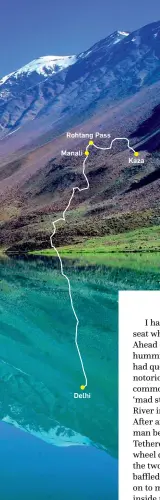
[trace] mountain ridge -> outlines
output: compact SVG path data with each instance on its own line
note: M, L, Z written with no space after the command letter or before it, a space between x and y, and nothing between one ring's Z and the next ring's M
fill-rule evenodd
M159 109L160 99L160 22L156 22L124 37L119 43L111 43L110 37L95 44L93 50L85 53L71 66L46 79L26 93L25 98L14 99L3 109L5 120L9 114L11 122L7 124L8 136L4 137L2 131L0 141L0 190L1 244L12 250L24 251L28 249L45 248L50 245L49 236L53 217L57 218L67 205L71 188L82 183L82 165L78 158L62 158L61 149L85 149L86 145L85 141L67 140L66 130L90 132L100 131L110 133L112 139L116 137L129 137L131 145L138 149L145 160L144 165L129 165L126 145L122 145L122 151L115 143L115 149L106 156L101 152L90 155L87 167L91 187L87 195L77 194L68 216L68 225L59 229L56 236L58 245L76 243L79 239L113 234L155 224L159 221L159 210L158 205L160 180L157 173L159 158L159 118L154 119L154 109ZM14 114L16 105L18 108L16 120ZM115 33L112 41L117 39Z
M41 82L36 72L32 72L24 78L23 67L18 71L20 82L17 87L17 76L15 85L11 85L11 95L6 81L0 88L0 103L1 137L30 122L37 118L43 130L52 128L52 124L64 118L71 119L72 114L77 116L77 104L79 109L79 117L77 121L82 119L82 115L89 108L89 113L94 114L104 100L107 105L133 94L145 85L154 83L159 77L159 57L160 49L159 45L160 23L156 22L132 33L118 31L101 40L88 49L77 56L71 56L70 63L67 67L61 69L49 76L45 73L44 77ZM43 123L45 114L45 126Z
M8 74L0 78L0 86L4 84L8 80L10 76L15 76L15 78L21 74L32 71L34 71L34 70L38 72L38 68L39 64L41 69L43 74L43 66L47 68L47 65L52 68L52 63L53 65L53 73L54 71L54 66L55 64L60 65L58 64L61 60L62 61L62 65L63 67L59 69L64 69L66 62L66 67L68 66L67 61L68 63L70 58L71 60L71 64L75 62L76 58L81 57L82 57L82 55L87 53L89 49L87 49L87 50L76 55L67 55L63 56L59 55L49 55L41 56L27 63L20 68L19 68ZM109 35L104 39L109 38L111 39L111 43L118 43L124 37L129 35L129 32L119 31L115 31ZM117 40L116 40L112 42L112 41L116 36ZM93 47L98 43L100 42L96 42ZM72 58L73 58L73 62L72 62Z

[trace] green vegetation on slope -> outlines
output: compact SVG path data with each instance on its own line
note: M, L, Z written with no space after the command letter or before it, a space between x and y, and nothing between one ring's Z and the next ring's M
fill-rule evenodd
M81 243L74 245L59 247L59 251L64 255L68 255L75 256L78 254L94 254L105 253L134 252L160 252L160 226L153 226L148 228L141 228L136 230L114 235L108 235L85 240ZM55 253L52 248L36 251L32 251L31 254L48 255L54 255Z
M68 259L79 259L79 264L83 265L88 263L92 265L104 265L108 267L117 268L130 269L138 271L150 271L159 272L160 266L160 226L152 226L154 227L140 229L116 235L108 235L104 237L99 237L86 240L79 244L61 247L58 248L61 256ZM29 252L32 254L51 256L55 256L55 251L50 248L43 250Z

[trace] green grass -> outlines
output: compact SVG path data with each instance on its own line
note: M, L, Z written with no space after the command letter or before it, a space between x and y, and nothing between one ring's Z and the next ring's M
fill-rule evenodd
M108 235L104 237L93 238L78 244L58 248L61 256L70 259L77 258L82 265L85 263L95 265L99 264L111 267L131 269L139 271L149 271L160 272L160 226L151 226L153 227L140 229L116 235ZM29 252L30 254L51 256L55 256L55 252L52 248L42 250Z
M99 237L85 240L81 243L74 245L59 247L59 251L60 251L62 255L66 255L75 256L81 254L99 254L101 253L106 254L110 253L147 252L160 252L160 226L151 226L153 227L143 228L115 235L107 235L103 237ZM53 249L50 248L42 250L29 252L33 254L46 255L54 255L55 253Z

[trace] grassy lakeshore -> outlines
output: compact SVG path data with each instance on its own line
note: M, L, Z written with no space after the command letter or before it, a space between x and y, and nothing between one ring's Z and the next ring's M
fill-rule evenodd
M94 238L85 240L81 243L74 245L59 247L60 252L65 255L70 254L74 255L81 254L107 253L132 252L160 252L160 226L151 226L153 227L139 229L132 231L115 235L108 235L101 237ZM31 251L30 253L34 254L45 255L54 255L54 251L51 247L46 249Z
M75 245L71 245L57 248L62 256L71 259L78 258L82 263L87 262L94 264L105 264L106 266L127 268L139 270L149 270L160 271L160 226L153 226L150 228L145 228L115 235L108 235L104 237L96 238L85 240L81 243ZM55 256L55 251L50 248L46 249L28 252L33 255Z

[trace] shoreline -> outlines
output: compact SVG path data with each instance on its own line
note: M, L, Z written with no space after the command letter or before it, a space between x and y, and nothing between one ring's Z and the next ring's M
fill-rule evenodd
M101 261L99 260L108 261L118 259L138 259L141 254L141 260L145 261L150 259L150 261L156 260L158 267L158 263L160 255L160 226L152 226L145 228L137 229L123 233L106 235L104 236L99 236L92 238L85 238L78 242L63 246L56 244L57 249L62 257L68 259L87 259ZM4 247L0 248L0 257L4 258L8 258L13 256L17 256L21 257L26 256L34 256L55 257L55 250L49 246L46 248L41 248L37 249L31 248L27 250L23 251L22 242L20 246L16 245L9 248Z

